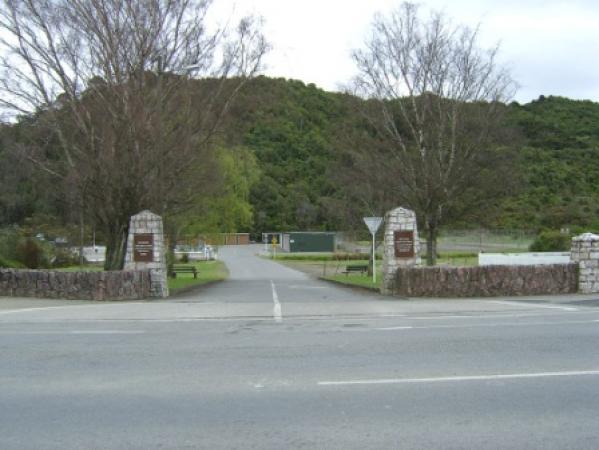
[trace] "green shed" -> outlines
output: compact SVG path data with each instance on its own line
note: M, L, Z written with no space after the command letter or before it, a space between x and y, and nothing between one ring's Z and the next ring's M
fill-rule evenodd
M332 232L289 232L287 233L283 233L282 240L282 246L283 250L293 253L300 252L334 252L336 244L336 233Z

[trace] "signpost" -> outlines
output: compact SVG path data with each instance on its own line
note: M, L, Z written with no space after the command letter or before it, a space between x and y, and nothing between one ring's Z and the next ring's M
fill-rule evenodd
M376 266L375 243L375 236L383 220L383 217L364 217L363 219L369 230L372 235L372 247L373 269L373 284L377 283L376 282Z

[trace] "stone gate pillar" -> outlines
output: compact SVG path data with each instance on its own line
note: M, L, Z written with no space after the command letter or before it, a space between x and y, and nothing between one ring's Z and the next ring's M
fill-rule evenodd
M387 295L393 294L397 270L401 267L411 267L421 265L420 250L420 245L417 227L416 215L414 211L400 207L388 212L385 217L384 251L383 268L383 274L381 286L381 293Z
M586 294L599 292L599 235L589 233L585 233L572 239L571 256L571 261L579 264L579 273L578 292Z
M169 296L167 277L166 252L163 231L163 223L161 217L147 210L131 217L130 221L124 270L150 270L151 278L151 296L155 298L164 298Z

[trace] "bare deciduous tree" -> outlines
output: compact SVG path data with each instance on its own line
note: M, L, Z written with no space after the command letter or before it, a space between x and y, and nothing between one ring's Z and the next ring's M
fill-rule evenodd
M364 48L353 53L359 72L356 82L357 93L377 101L378 109L367 112L369 121L377 131L383 151L372 150L373 157L386 159L383 164L376 165L393 169L392 175L387 181L399 202L414 209L426 230L427 240L427 263L433 265L436 259L436 244L439 226L453 206L466 200L480 184L482 171L493 159L488 150L497 146L496 136L505 106L502 102L509 99L514 93L515 85L508 71L497 62L497 48L483 51L478 45L479 32L462 26L453 26L442 13L433 13L428 20L420 19L417 5L404 3L387 17L375 16L371 37Z
M122 268L129 216L149 207L160 214L176 212L187 207L200 192L210 186L211 165L210 145L229 104L242 85L259 70L268 45L258 29L259 23L251 17L242 19L235 29L209 31L206 17L211 0L2 0L0 8L0 105L6 111L26 115L35 114L35 125L46 130L48 139L29 144L27 158L77 191L82 207L92 213L97 226L103 229L108 239L107 269Z

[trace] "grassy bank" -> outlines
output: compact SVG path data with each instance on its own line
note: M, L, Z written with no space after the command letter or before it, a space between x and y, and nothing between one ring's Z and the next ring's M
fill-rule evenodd
M356 286L376 290L380 288L381 273L377 270L377 279L376 283L372 283L372 277L365 274L364 275L360 274L338 274L322 277L321 278L338 283L347 285L352 286Z
M368 261L364 255L354 254L353 257L358 259L340 259L338 254L287 254L277 255L277 261L288 266L320 278L342 284L377 290L380 288L380 282L382 278L382 258L377 255L377 283L372 283L372 277L365 274L358 273L344 274L347 265L367 265ZM474 266L478 264L478 257L477 253L464 252L447 252L439 256L437 264L445 266Z
M168 281L169 289L171 293L175 293L180 290L195 286L200 286L212 282L225 280L228 276L228 271L225 265L222 261L199 261L199 262L184 264L176 264L178 265L191 267L195 266L198 271L197 278L194 278L192 273L184 274L179 273L176 278L169 278Z

